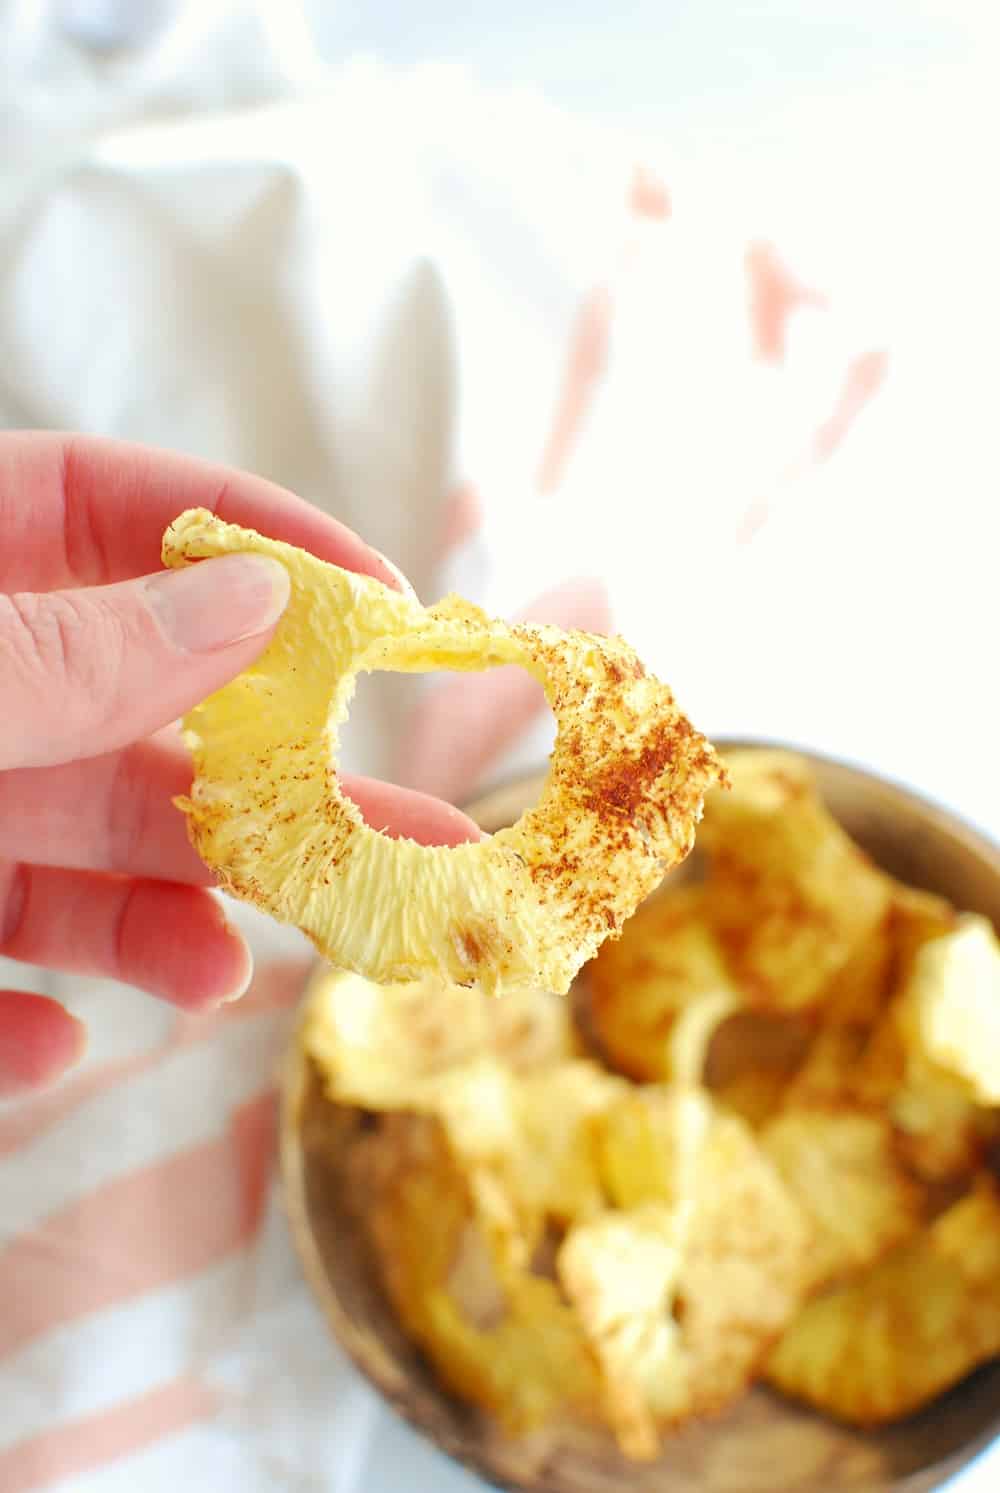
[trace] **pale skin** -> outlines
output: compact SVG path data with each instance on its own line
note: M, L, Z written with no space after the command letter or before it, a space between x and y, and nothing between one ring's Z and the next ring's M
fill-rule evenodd
M118 442L45 433L0 434L0 956L76 973L117 978L191 1011L240 994L252 976L251 952L208 891L213 880L188 843L184 821L171 799L190 787L191 765L172 722L255 660L269 640L287 599L287 576L274 562L239 555L205 561L188 571L164 573L159 563L162 531L182 510L198 505L398 588L398 573L357 535L297 497L261 479L171 454ZM85 1044L84 1028L67 1010L46 996L4 989L0 991L0 1097L48 1083L79 1059ZM453 844L479 835L471 821L441 801L365 778L344 784L371 823L428 843Z

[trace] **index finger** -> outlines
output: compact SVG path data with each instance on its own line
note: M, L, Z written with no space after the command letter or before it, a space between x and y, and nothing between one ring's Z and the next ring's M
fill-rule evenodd
M220 517L307 550L322 559L378 579L399 590L400 578L387 561L351 530L283 488L258 477L176 453L115 440L46 432L5 432L0 435L0 590L44 591L63 587L100 585L158 571L163 531L184 509L203 506Z

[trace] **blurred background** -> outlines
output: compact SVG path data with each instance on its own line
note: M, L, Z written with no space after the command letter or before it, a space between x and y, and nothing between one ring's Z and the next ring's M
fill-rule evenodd
M994 700L999 472L996 431L1000 237L995 210L998 14L989 0L680 0L411 4L406 0L5 0L0 18L0 426L66 427L153 442L260 471L338 514L403 566L425 601L455 587L490 608L623 631L706 732L777 737L855 759L911 783L1000 834ZM206 1487L467 1490L473 1483L394 1423L340 1362L300 1299L277 1223L239 1286L261 1331L253 1340L229 1316L196 1333L198 1357L229 1390L229 1436L209 1433L217 1405L181 1397L194 1427L106 1466L96 1451L56 1478L49 1453L9 1462L7 1487L167 1489L197 1464ZM546 752L550 728L522 683L376 680L361 692L349 726L346 762L458 798ZM54 1412L95 1413L74 1372L93 1347L43 1347L11 1381L17 1400L0 1456ZM167 1316L166 1339L189 1340ZM286 1367L278 1386L263 1360Z
M0 203L0 418L7 424L60 425L154 441L258 469L334 509L398 559L425 599L453 584L506 613L573 576L598 577L610 597L613 621L665 673L705 729L787 737L877 763L981 818L1000 811L989 774L957 770L956 736L991 739L992 551L998 482L993 420L1000 307L993 196L997 14L978 0L657 3L556 5L464 6L219 0L11 0L4 6L3 193ZM418 757L420 781L453 795L471 788L479 767ZM384 740L353 723L349 750L380 770L406 775ZM396 680L370 707L399 734L413 704Z

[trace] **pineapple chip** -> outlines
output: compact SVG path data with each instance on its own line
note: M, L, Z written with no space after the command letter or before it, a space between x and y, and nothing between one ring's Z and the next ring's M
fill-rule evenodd
M880 1106L893 1122L898 1156L917 1177L930 1184L967 1181L983 1163L986 1149L997 1136L1000 1112L977 1105L960 1079L930 1059L910 1028L910 1015L904 995L897 996L870 1038L853 1074L852 1089L862 1102Z
M706 1049L716 1026L740 1004L741 997L728 972L720 946L708 924L704 888L687 886L652 896L626 925L620 941L606 943L588 971L592 1017L596 1034L615 1067L640 1081L676 1078L696 1083L702 1079Z
M812 1236L808 1259L808 1284L811 1289L836 1280L871 1263L917 1230L923 1218L923 1192L905 1173L895 1154L892 1126L883 1114L847 1110L791 1109L771 1120L760 1133L759 1142L810 1222Z
M659 1452L659 1425L680 1417L691 1404L688 1367L678 1318L675 1313L682 1257L677 1214L666 1206L651 1204L626 1212L607 1213L590 1222L572 1227L556 1259L560 1280L599 1364L605 1411L624 1455L635 1460L652 1460Z
M536 986L564 994L580 967L691 849L706 790L726 778L715 752L679 710L668 687L651 677L624 641L527 623L509 627L455 596L425 610L416 599L196 509L177 518L163 537L163 564L174 567L234 551L253 551L283 563L291 582L291 598L269 646L251 667L188 714L183 726L196 765L191 795L181 801L193 844L226 891L303 930L333 964L386 984L432 976L492 993ZM336 768L339 730L361 671L475 670L518 663L543 684L558 725L550 772L538 803L515 824L478 843L434 847L389 838L368 825L340 788Z
M868 1427L906 1416L952 1386L980 1364L1000 1352L1000 1201L994 1181L982 1176L973 1192L949 1208L916 1238L858 1277L807 1304L769 1359L768 1378L778 1389L842 1420Z
M568 1297L578 1311L601 1368L606 1411L626 1455L640 1460L657 1455L659 1428L721 1409L747 1387L762 1356L788 1323L801 1298L808 1233L800 1211L740 1120L720 1114L705 1093L674 1086L637 1090L606 1110L598 1123L600 1163L605 1185L616 1210L571 1226L557 1258L557 1272Z
M890 881L867 860L821 802L808 763L788 753L766 750L745 750L726 754L734 791L711 796L699 840L710 853L707 898L713 925L749 1004L772 1009L796 1010L821 1005L833 980L858 956L886 918L890 904Z
M884 1014L858 1045L842 1047L835 1063L833 1056L838 1034L829 1028L817 1038L816 1050L796 1084L799 1091L809 1082L814 1095L817 1087L816 1057L825 1043L830 1092L885 1111L895 1127L897 1154L916 1175L931 1184L969 1179L1000 1132L1000 1119L989 1086L989 1071L999 1072L990 1044L993 1021L991 982L996 975L997 947L994 931L982 918L957 918L947 904L927 894L896 886L894 890L893 944L898 983Z
M902 1000L901 1022L909 1045L939 1069L955 1078L973 1100L986 1106L1000 1106L1000 947L993 927L984 917L966 916L956 930L926 943L916 954Z
M534 1073L516 1075L498 1061L485 1059L454 1074L441 1086L436 1106L453 1154L468 1180L479 1218L502 1255L520 1267L528 1264L551 1228L561 1232L571 1221L592 1217L605 1206L594 1137L596 1119L628 1090L626 1081L585 1060L562 1062Z
M486 996L478 988L449 985L430 978L414 983L378 986L354 974L329 970L320 977L311 992L301 1029L301 1043L321 1073L329 1099L377 1110L435 1108L442 1075L488 1054L504 1061L515 1071L549 1064L575 1055L579 1048L567 1000L542 991L511 992L501 1000Z
M958 923L958 916L949 902L931 893L893 881L889 923L890 938L892 942L895 984L899 986L909 978L915 958L924 947L932 941L954 931Z
M527 1431L571 1410L582 1417L597 1403L597 1377L578 1321L552 1281L512 1267L492 1251L488 1237L478 1225L467 1185L435 1121L423 1117L391 1116L380 1132L366 1139L366 1172L375 1182L375 1200L369 1214L369 1224L387 1294L405 1330L426 1355L449 1390L495 1415L510 1432Z

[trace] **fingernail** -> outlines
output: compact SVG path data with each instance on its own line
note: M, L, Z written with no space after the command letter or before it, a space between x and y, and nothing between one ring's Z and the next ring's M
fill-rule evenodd
M267 631L279 618L287 605L291 585L286 569L278 562L260 555L241 553L203 560L181 570L164 572L145 581L149 604L162 632L177 649L193 653L212 652Z
M411 599L417 600L416 593L412 585L400 569L384 554L373 547L369 546L397 582L400 592Z
M220 905L220 911L223 930L240 948L244 962L243 969L232 989L218 999L218 1005L223 1006L239 1000L249 989L254 973L253 954L243 934L226 916L224 908Z

